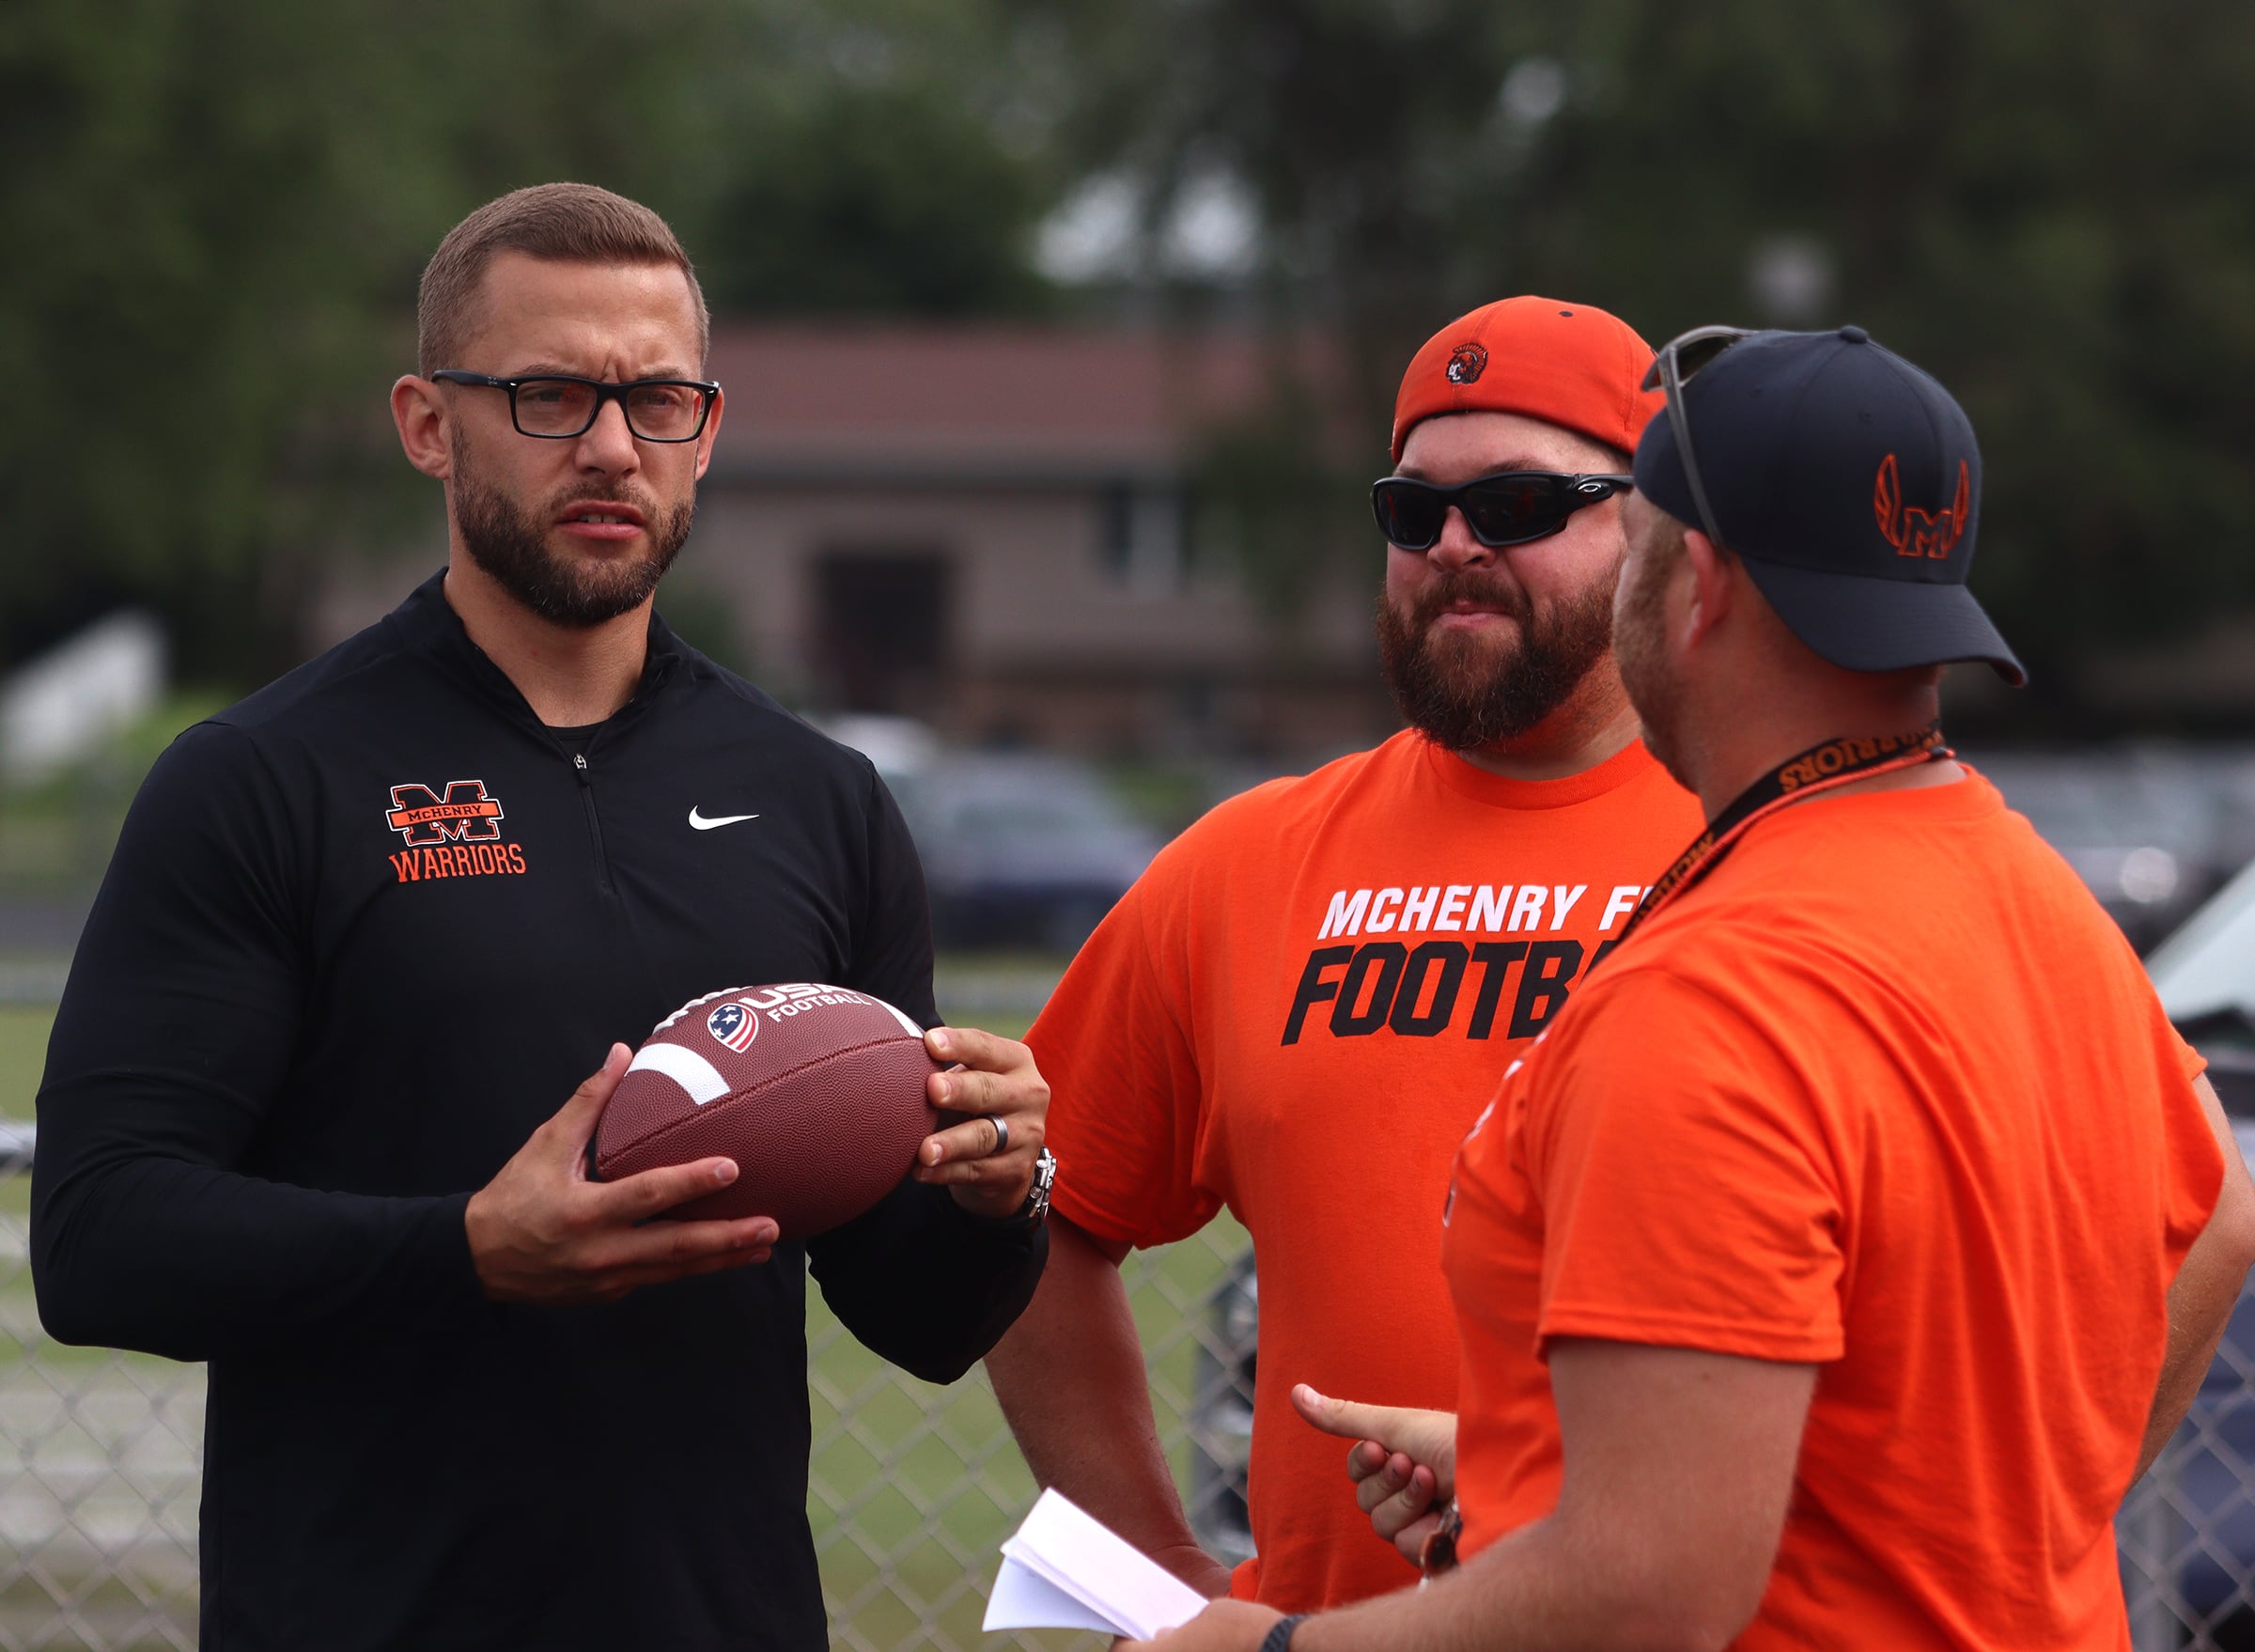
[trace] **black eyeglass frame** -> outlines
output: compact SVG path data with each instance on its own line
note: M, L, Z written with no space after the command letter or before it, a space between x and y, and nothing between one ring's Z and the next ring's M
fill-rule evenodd
M1662 389L1665 408L1702 527L1714 546L1727 550L1705 489L1693 447L1684 386L1701 370L1733 346L1754 335L1752 330L1725 325L1707 325L1690 330L1663 345L1641 383L1643 390ZM1687 367L1686 356L1696 351Z
M674 444L695 441L700 437L722 389L719 382L669 378L610 382L550 373L505 378L458 369L438 369L428 376L435 381L476 387L500 389L508 393L512 423L519 433L535 439L577 440L594 427L607 401L617 400L630 433L638 440ZM521 386L537 383L566 383L592 389L596 397L585 424L572 431L537 431L525 429L519 415L517 397ZM658 385L692 389L701 395L695 427L684 436L652 436L636 428L628 397L630 392Z
M1505 471L1478 477L1454 487L1441 487L1412 476L1390 475L1374 482L1370 494L1374 517L1388 543L1408 553L1425 553L1440 541L1450 507L1459 510L1475 540L1488 550L1535 542L1563 531L1575 511L1634 489L1633 475L1605 473L1577 474L1537 471ZM1494 538L1482 532L1473 512L1464 507L1465 494L1494 483L1535 479L1558 485L1555 499L1558 520L1536 532ZM1388 491L1420 493L1433 498L1439 507L1434 535L1423 544L1407 544L1394 538L1386 518L1383 497Z

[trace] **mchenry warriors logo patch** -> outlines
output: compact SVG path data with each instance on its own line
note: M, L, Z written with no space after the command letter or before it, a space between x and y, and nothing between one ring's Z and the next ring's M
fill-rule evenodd
M414 847L455 841L492 841L500 839L504 812L499 800L489 795L481 780L448 781L442 797L429 787L417 784L397 785L390 788L392 807L385 817L387 825L400 833L408 845Z
M478 779L448 781L442 791L419 783L392 785L383 819L389 829L399 834L408 848L387 856L399 883L468 876L522 875L526 867L521 846L502 841L503 804Z

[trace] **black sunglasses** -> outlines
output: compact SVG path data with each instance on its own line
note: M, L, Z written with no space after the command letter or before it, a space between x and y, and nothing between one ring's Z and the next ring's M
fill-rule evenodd
M1573 512L1633 488L1633 478L1625 475L1516 471L1492 474L1450 489L1398 475L1382 478L1373 485L1371 496L1376 522L1389 543L1406 552L1423 553L1439 542L1451 507L1461 512L1475 540L1490 549L1534 541L1563 531Z
M1693 449L1683 388L1692 377L1733 346L1752 335L1751 330L1713 324L1686 332L1661 348L1641 383L1646 393L1657 387L1664 392L1667 414L1703 529L1717 548L1726 547L1710 504Z

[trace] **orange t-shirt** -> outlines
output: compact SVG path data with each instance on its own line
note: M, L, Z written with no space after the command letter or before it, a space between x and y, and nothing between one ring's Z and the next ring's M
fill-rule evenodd
M1289 1384L1303 1379L1330 1394L1418 1406L1451 1404L1458 1354L1440 1268L1439 1216L1455 1147L1509 1059L1549 1018L1672 855L1699 830L1698 807L1637 743L1586 773L1543 784L1501 780L1407 733L1301 778L1274 782L1219 806L1163 852L1078 956L1028 1037L1053 1094L1047 1131L1060 1161L1055 1208L1096 1236L1144 1247L1186 1239L1227 1206L1254 1236L1262 1312L1249 1492L1258 1561L1239 1569L1236 1589L1290 1611L1337 1603L1400 1587L1414 1576L1354 1507L1341 1443L1308 1427L1289 1407Z
M2175 1036L2132 951L2070 870L1979 775L1940 787L1810 798L1755 824L1712 874L1657 912L1519 1063L1461 1153L1443 1248L1464 1346L1458 1480L1468 1554L1550 1510L1560 1488L1561 1449L1543 1352L1549 1337L1594 1337L1820 1365L1781 1551L1744 1648L2127 1647L2110 1519L2129 1483L2166 1348L2166 1291L2218 1195L2223 1160L2191 1083L2202 1064Z

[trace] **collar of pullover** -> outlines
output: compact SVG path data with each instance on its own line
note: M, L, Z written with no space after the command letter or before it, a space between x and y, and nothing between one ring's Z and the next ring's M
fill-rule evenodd
M470 637L460 619L443 594L443 569L419 585L390 617L406 642L433 655L446 670L481 696L490 699L523 722L538 726L538 720L514 682ZM635 691L612 722L645 707L682 674L690 657L685 646L653 610L650 616L643 675Z

